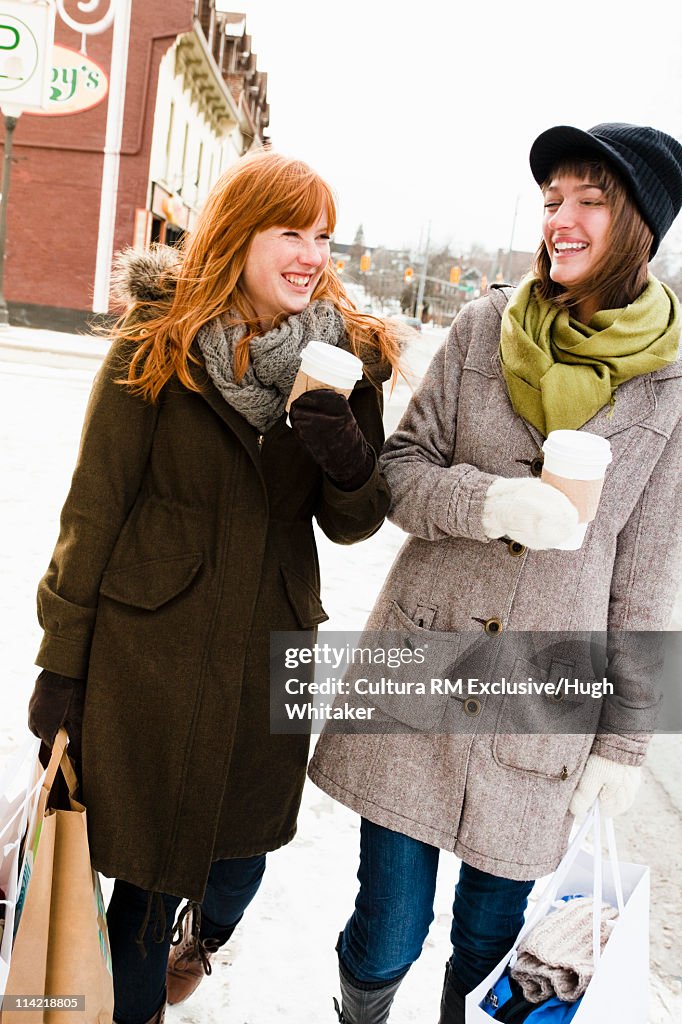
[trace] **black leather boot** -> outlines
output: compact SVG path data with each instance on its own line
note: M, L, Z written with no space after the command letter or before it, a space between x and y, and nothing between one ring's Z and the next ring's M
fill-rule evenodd
M362 982L357 979L347 970L339 958L339 976L342 1001L341 1008L334 997L333 1003L340 1024L386 1024L394 997L405 975L388 982ZM338 954L341 935L336 947Z
M465 1024L465 997L458 992L454 985L455 977L452 965L448 960L445 969L445 974L441 1002L439 1024Z
M356 980L351 981L347 973L340 969L340 982L342 1005L334 998L334 1005L340 1024L386 1024L392 1003L399 986L402 981L402 977L394 981L386 983L363 983Z

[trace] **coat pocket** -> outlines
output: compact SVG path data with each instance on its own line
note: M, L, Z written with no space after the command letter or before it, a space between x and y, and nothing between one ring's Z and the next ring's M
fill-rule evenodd
M409 649L415 657L413 662L403 663L396 669L387 668L388 662L362 666L361 675L367 679L366 688L371 697L367 700L396 722L420 732L435 732L441 724L451 698L434 690L431 685L431 675L435 670L447 675L446 667L456 661L459 645L457 634L442 633L426 629L418 624L393 600L389 605L380 629L366 632L359 641L358 647L381 647L388 651L397 652ZM381 679L387 674L390 678L391 685Z
M123 604L151 611L156 610L184 591L195 578L202 565L203 559L201 554L193 553L149 560L129 567L105 571L99 590L101 595Z
M322 606L319 595L313 586L303 577L288 566L281 563L280 568L287 596L301 628L310 628L328 620L329 617Z
M589 697L570 695L560 685L561 680L573 677L574 666L553 659L548 670L540 671L537 665L523 659L516 659L509 680L510 686L518 688L516 693L508 693L503 697L493 742L493 757L500 766L547 778L566 780L582 769L592 744L601 705ZM523 693L520 688L530 680L541 684L550 683L559 689L555 695L544 693Z

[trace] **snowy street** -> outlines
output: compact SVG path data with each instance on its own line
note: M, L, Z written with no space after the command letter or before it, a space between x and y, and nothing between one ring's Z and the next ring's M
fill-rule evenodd
M0 494L0 573L0 633L2 648L3 700L0 724L0 758L12 750L25 734L26 707L37 671L34 665L40 634L35 612L36 583L46 569L57 534L59 511L68 487L89 388L105 342L11 329L0 341L0 439L3 479ZM288 847L269 855L264 884L229 946L215 958L216 969L187 1004L167 1010L167 1024L268 1024L275 1020L297 1024L322 1024L336 1020L330 997L338 994L334 944L352 908L355 894L359 828L356 816L307 783L297 837ZM652 865L651 953L652 981L650 1024L668 1024L682 1020L682 982L679 952L682 941L682 736L655 737L634 812L615 823L622 858ZM323 603L330 617L324 629L360 629L404 536L396 527L386 523L376 536L360 545L342 549L319 537ZM452 854L441 855L434 921L423 953L399 990L391 1020L397 1024L436 1024L444 966L449 953L450 906L459 863ZM446 331L425 329L410 349L409 360L418 378L423 372ZM410 395L402 381L386 405L387 432L393 429ZM678 597L673 628L682 629L682 600Z

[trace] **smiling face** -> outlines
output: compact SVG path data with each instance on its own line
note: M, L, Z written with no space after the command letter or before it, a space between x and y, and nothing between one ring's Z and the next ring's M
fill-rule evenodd
M612 214L602 187L592 182L586 177L565 173L553 177L544 191L544 202L543 237L550 260L550 276L553 281L565 287L573 286L588 279L607 251Z
M296 228L281 226L268 228L254 235L248 253L240 281L241 290L253 309L257 317L265 327L281 314L294 314L302 312L308 305L330 257L330 238L327 213L323 210L312 225L306 228Z

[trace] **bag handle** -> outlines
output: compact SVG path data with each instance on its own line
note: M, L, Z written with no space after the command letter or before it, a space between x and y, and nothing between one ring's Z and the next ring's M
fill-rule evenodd
M4 824L0 830L0 839L19 816L28 810L41 787L46 773L42 771L31 789L27 790L18 806L9 818L5 820ZM27 755L31 754L32 762L30 771L33 771L37 762L39 745L39 740L31 735L24 743L16 755L15 765L21 765ZM0 792L4 792L9 783L10 775L10 768L3 775ZM20 828L20 833L24 831L23 824Z
M43 788L49 792L53 787L58 770L68 742L68 735L65 728L60 728L56 735L51 751L51 755L45 773L43 784Z
M558 866L545 887L519 933L513 947L512 956L516 956L517 948L522 940L548 912L556 897L557 892L567 876L588 834L593 831L593 954L595 966L599 961L601 950L601 920L602 884L603 874L599 801L598 798L586 816ZM605 823L611 869L616 895L619 915L623 912L624 904L621 873L617 853L612 819L606 818Z
M516 954L517 947L529 931L545 916L556 896L556 892L566 877L581 848L593 822L594 808L591 808L555 871L549 880L520 931L513 948L513 953Z
M61 767L62 758L66 761L68 766L66 771L62 768L71 796L72 788L67 773L68 769L75 783L74 792L77 787L77 780L65 751L68 740L68 733L62 728L58 732L55 738L47 768L43 770L36 782L15 811L5 823L0 833L0 838L19 815L29 807L39 792L44 790L48 796L55 781L57 771Z
M600 960L601 954L601 912L603 881L603 858L601 836L600 805L597 797L594 807L594 826L593 835L594 857L593 920L593 962L595 970ZM619 916L624 912L624 904L622 879L616 846L615 833L612 818L603 818L607 840L609 859L616 896L617 908Z

